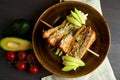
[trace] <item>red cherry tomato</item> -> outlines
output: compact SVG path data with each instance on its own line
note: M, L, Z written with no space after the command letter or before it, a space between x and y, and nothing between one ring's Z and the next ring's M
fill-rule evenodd
M26 68L26 63L22 61L16 63L16 68L21 71L25 70Z
M27 56L25 51L19 51L18 54L18 60L22 61L26 59L26 55Z
M27 55L27 61L30 62L34 62L35 61L35 57L34 53L31 53Z
M16 57L16 54L14 52L10 51L9 51L6 56L9 61L14 61Z
M37 74L39 71L39 67L36 65L32 65L31 67L30 65L29 72L32 74Z

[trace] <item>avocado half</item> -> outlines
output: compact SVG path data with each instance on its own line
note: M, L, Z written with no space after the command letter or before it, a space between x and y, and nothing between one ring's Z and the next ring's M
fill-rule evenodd
M13 37L6 37L2 39L1 38L0 44L1 48L8 51L16 51L25 50L32 49L32 43L30 41L19 38Z

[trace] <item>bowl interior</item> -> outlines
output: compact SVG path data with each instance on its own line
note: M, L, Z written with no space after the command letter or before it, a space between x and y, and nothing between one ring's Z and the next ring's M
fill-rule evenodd
M43 13L39 18L36 23L33 31L32 40L33 44L33 48L35 52L35 54L38 60L43 66L44 67L49 71L54 74L55 74L59 76L66 77L79 77L87 74L93 71L94 70L102 63L106 56L108 52L110 45L110 34L108 26L103 16L99 13L93 8L86 4L79 2L71 1L69 2L63 2L56 4L49 8L44 12ZM76 71L65 72L61 71L62 66L63 67L61 58L55 55L54 56L54 51L51 51L48 46L49 45L46 40L42 38L42 32L43 28L45 30L50 29L47 26L40 22L41 19L45 21L54 27L62 23L62 21L67 17L65 16L70 14L70 10L74 10L75 7L83 12L88 14L87 25L90 25L92 28L96 33L96 40L93 45L92 45L90 49L99 54L100 56L101 57L97 57L92 54L88 52L86 54L82 59L86 64L86 66L78 68Z

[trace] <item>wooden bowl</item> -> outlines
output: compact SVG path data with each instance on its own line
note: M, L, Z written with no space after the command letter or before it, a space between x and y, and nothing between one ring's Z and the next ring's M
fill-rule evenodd
M106 21L102 15L96 10L92 7L84 3L72 1L68 1L70 2L62 2L54 5L50 7L45 11L42 14L38 19L34 27L32 38L33 46L33 48L35 52L35 54L38 60L44 68L48 70L50 72L56 75L63 77L78 77L83 76L89 73L90 73L98 67L104 60L107 55L108 52L110 47L110 34L109 27ZM76 8L82 11L83 12L88 14L87 25L91 25L93 30L96 32L96 40L93 45L92 45L90 49L99 54L100 56L98 57L88 52L86 54L82 59L86 64L86 66L78 68L76 71L65 72L61 71L62 66L63 67L61 58L53 54L55 53L51 51L50 50L48 47L49 44L47 43L45 39L43 39L42 35L42 31L43 29L46 30L49 28L40 21L40 20L44 20L45 21L51 25L55 27L56 26L60 24L65 19L66 15L70 14L70 10L74 10L72 9Z

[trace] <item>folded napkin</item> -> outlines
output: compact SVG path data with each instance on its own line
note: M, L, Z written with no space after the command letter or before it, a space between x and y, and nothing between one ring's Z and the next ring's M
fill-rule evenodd
M65 78L54 75L47 76L42 78L42 80L116 80L116 79L111 66L109 60L107 56L106 58L103 62L96 70L89 74L81 77L75 78ZM101 5L100 4L100 0L63 0L66 1L78 1L86 3L90 5L100 12L102 15Z

